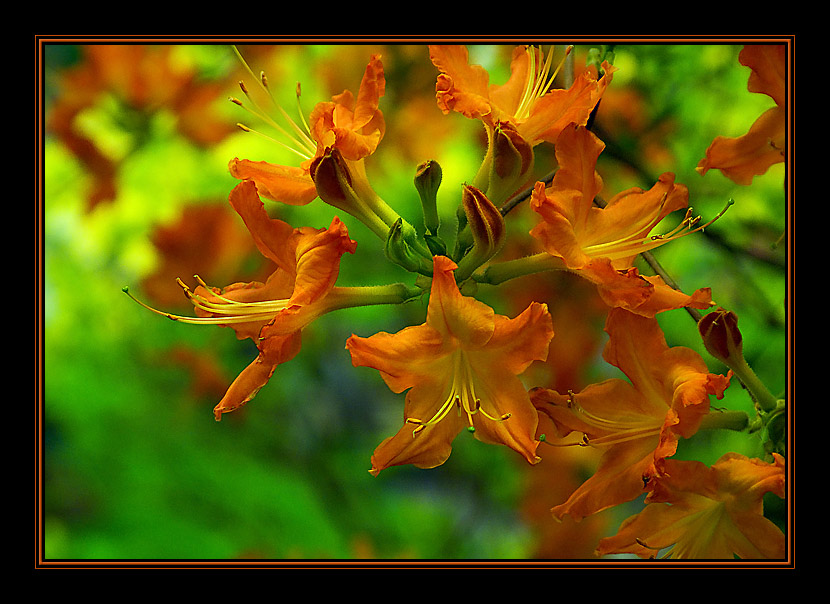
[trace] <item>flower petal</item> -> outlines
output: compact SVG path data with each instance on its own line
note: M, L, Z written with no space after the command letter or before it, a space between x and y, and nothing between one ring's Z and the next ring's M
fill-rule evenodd
M251 180L255 182L261 194L269 200L292 205L305 205L317 198L317 192L314 184L307 170L299 167L278 165L262 161L255 161L235 158L229 162L229 170L232 176L241 180Z
M334 285L339 274L340 261L344 253L355 253L356 242L350 239L346 226L336 215L327 229L300 228L294 232L296 273L295 287L290 300L291 305L307 305L325 295Z
M424 469L433 468L443 464L449 457L452 449L451 444L454 439L463 428L463 420L454 414L450 414L445 420L426 429L423 433L413 436L414 425L410 424L404 424L395 435L384 440L375 450L371 458L372 467L370 473L376 477L382 470L393 466L411 464Z
M446 114L456 111L471 119L481 119L491 114L489 98L489 74L481 65L470 65L468 51L465 46L453 45L430 45L429 49L432 62L441 72L437 78L436 89L436 97L439 108Z
M399 393L415 386L423 380L433 377L432 372L435 359L449 355L454 349L446 344L438 331L428 325L408 326L395 334L380 332L366 338L351 335L346 342L346 349L350 352L353 365L376 368L392 392Z
M477 348L485 345L493 335L495 327L494 318L495 314L492 308L474 298L462 295L455 281L454 271L458 266L446 256L434 256L433 261L434 266L432 287L427 314L426 324L431 326L446 338L455 338L466 348Z
M784 151L785 147L785 113L781 107L773 107L764 112L753 124L747 133L735 138L720 136L716 137L707 149L705 155L696 168L697 172L704 176L710 169L718 169L728 178L741 185L750 185L755 176L764 174L773 165L785 161Z
M585 126L592 111L601 98L612 79L612 74L617 69L606 62L602 66L605 74L598 81L595 68L591 67L580 74L569 89L554 89L538 99L533 105L529 116L517 129L526 140L537 142L545 141L556 145L561 132L572 124L579 126Z
M221 420L221 415L235 410L249 402L271 378L277 366L290 360L299 352L301 345L301 334L298 332L279 339L275 338L269 339L267 345L260 344L261 352L253 362L246 367L232 383L224 396L214 409L214 416L217 421Z

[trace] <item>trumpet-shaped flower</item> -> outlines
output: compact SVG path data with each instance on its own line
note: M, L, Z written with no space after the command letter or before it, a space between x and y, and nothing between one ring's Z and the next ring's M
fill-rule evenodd
M444 113L456 111L472 119L479 119L490 129L495 129L499 123L510 124L523 139L533 146L543 141L555 143L561 130L571 123L584 125L610 82L615 68L603 63L604 75L598 79L595 69L589 68L579 75L569 89L551 89L558 68L551 74L553 47L546 59L540 49L530 46L519 46L514 49L511 62L511 75L503 85L490 84L489 75L484 67L470 63L466 46L436 46L430 46L430 59L440 71L436 86L436 100Z
M356 97L351 91L347 90L333 97L331 101L318 103L309 116L308 127L304 129L291 120L285 110L278 106L279 112L289 123L289 129L284 129L264 112L258 111L260 116L291 139L288 145L301 159L299 165L280 165L268 162L234 158L229 164L230 173L236 178L253 180L264 197L270 200L293 205L306 205L318 196L311 172L312 161L336 148L349 165L352 179L365 180L364 159L375 151L385 132L385 122L378 102L385 93L385 79L380 55L373 55L366 68ZM267 89L264 77L260 80ZM360 190L356 182L354 188Z
M606 361L622 370L631 382L616 377L590 385L578 393L561 394L553 390L538 388L531 391L531 399L540 414L540 430L548 440L564 442L571 433L583 433L582 439L574 444L606 448L595 474L581 485L567 501L552 510L557 517L567 515L579 519L607 508L637 498L655 477L663 476L665 459L676 452L678 439L694 436L710 409L709 395L721 398L729 382L727 377L709 373L704 362L696 352L684 347L668 347L657 321L619 309L611 309L605 328L610 337L603 354Z
M563 130L556 144L556 157L560 165L549 187L538 181L531 196L531 208L543 219L529 233L541 243L548 254L561 260L565 268L573 271L595 283L606 302L646 316L652 316L659 311L686 306L706 308L712 305L708 288L687 295L672 289L659 277L643 277L631 266L635 256L709 225L695 226L700 218L693 218L689 209L680 225L670 233L658 235L650 234L668 214L688 206L688 190L684 185L676 183L674 173L664 173L649 191L635 187L624 191L611 198L604 207L597 207L593 202L602 189L602 179L594 168L605 144L586 128L572 125Z
M667 475L659 480L646 499L646 506L642 512L625 520L617 534L600 541L596 554L632 553L644 558L655 557L660 550L667 550L664 557L676 559L767 559L784 559L786 552L784 533L763 514L763 496L769 492L783 498L785 485L784 458L773 453L773 463L768 463L735 453L727 453L710 468L698 461L667 460Z
M265 282L235 283L222 289L210 287L203 282L193 290L180 283L195 309L197 317L181 317L151 309L172 319L186 323L211 324L232 327L239 339L251 338L256 344L259 353L255 360L241 372L214 410L216 419L248 402L269 381L277 366L290 360L300 351L302 329L322 314L348 304L350 289L335 287L341 257L345 252L354 253L356 245L349 237L345 226L336 216L328 229L295 228L283 221L268 217L253 181L243 181L234 188L229 199L249 230L258 250L278 267Z
M537 415L518 376L535 360L544 360L553 334L552 324L545 304L533 303L515 319L495 314L492 308L479 301L461 294L454 278L455 263L443 256L435 256L430 297L425 324L407 327L395 334L381 332L367 338L352 335L346 344L354 365L376 368L390 389L397 393L407 390L403 425L396 435L384 440L373 453L371 474L376 475L387 467L406 464L428 469L443 464L450 455L452 441L465 427L483 442L506 445L519 453L530 463L538 462L536 439Z
M530 46L515 47L512 57L510 78L502 85L490 84L488 71L480 65L470 64L467 47L455 45L430 45L430 58L439 71L436 86L436 97L439 108L446 114L455 111L484 124L488 137L488 149L480 170L473 184L481 188L495 204L506 201L510 195L528 184L534 163L534 147L544 141L555 143L562 129L571 123L585 125L611 80L614 68L603 62L604 75L597 80L596 68L590 67L580 74L568 89L552 89L552 83L564 61L551 74L553 47L545 58L541 49ZM573 48L567 47L565 57Z
M748 91L769 95L776 105L760 115L745 134L734 138L722 136L716 137L707 149L704 157L695 169L703 176L711 169L717 169L734 182L743 185L751 184L754 176L764 174L772 165L785 161L786 127L786 47L782 45L746 45L739 55L739 63L751 69L748 84Z

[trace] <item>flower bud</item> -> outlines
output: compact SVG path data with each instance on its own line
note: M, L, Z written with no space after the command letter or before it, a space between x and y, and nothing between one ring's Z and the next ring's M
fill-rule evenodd
M409 225L399 218L389 230L385 246L385 254L389 260L411 272L429 273L423 265L423 259L413 248L411 243L414 242L415 234L414 229Z
M698 323L698 329L702 337L705 348L712 356L730 366L743 357L742 348L742 336L737 326L738 317L735 313L719 307L703 316Z
M311 162L309 171L319 196L324 202L355 217L381 237L386 237L389 227L396 217L380 199L366 195L370 188L364 177L359 172L353 176L348 163L337 148L326 148L323 154L317 157ZM385 211L385 220L379 215L378 211Z
M420 164L417 168L414 184L420 196L423 211L425 227L428 234L433 235L437 234L439 226L439 218L437 210L437 193L441 183L442 177L442 170L439 164L433 160L429 160Z
M346 210L345 206L355 194L352 188L351 177L347 166L339 150L334 149L326 149L325 153L315 158L310 165L310 174L320 198L330 205Z
M465 257L459 261L456 276L466 277L496 254L504 244L506 233L504 220L500 212L481 190L471 185L464 185L462 193L462 205L472 240L472 247Z
M522 185L525 177L529 172L533 164L534 156L532 147L515 129L511 124L504 122L499 122L493 132L491 146L492 158L490 178L487 194L490 199L500 202L505 200Z

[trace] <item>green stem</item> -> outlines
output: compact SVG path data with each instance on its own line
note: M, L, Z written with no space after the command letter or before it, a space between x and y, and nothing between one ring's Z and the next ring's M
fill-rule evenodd
M744 431L749 425L749 417L744 411L713 411L702 418L700 429L724 429L738 431Z
M373 305L394 304L401 304L419 296L423 292L420 288L400 283L372 286L335 286L327 296L327 311Z
M553 270L563 270L565 266L562 260L545 252L541 252L530 256L493 264L473 274L473 278L476 282L492 285L497 285L512 279L532 274Z
M755 403L764 412L768 413L775 410L778 405L777 399L771 393L750 367L742 356L737 355L739 358L731 360L729 366L747 390Z

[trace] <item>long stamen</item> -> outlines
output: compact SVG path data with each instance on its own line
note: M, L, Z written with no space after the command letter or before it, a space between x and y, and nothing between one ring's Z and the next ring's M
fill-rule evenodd
M305 144L307 148L315 149L315 144L310 137L310 131L300 108L299 102L297 104L298 113L305 126L305 131L294 121L276 100L271 93L265 73L261 71L260 76L260 82L262 87L266 92L270 100L289 124L296 134ZM299 84L295 90L295 98L299 101Z
M303 150L299 150L286 143L241 123L235 124L243 131L255 134L271 142L281 146L291 152L294 153L303 159L308 159L312 156L307 151ZM284 133L284 130L277 125L272 123L268 118L250 110L249 108L244 106L238 99L230 98L231 102L237 104L247 111L269 123Z
M193 303L196 308L215 315L225 315L223 316L199 317L192 317L177 315L156 309L152 307L135 297L126 286L121 290L129 297L141 306L152 312L178 322L193 324L205 324L224 325L251 322L271 319L279 312L288 306L287 300L273 300L257 302L237 302L224 297L218 294L213 294L223 301L222 303L211 302L205 298L194 293L178 278L177 283L182 287L187 298Z
M265 74L261 72L259 78L255 75L237 48L232 46L237 57L253 79L257 82L268 98L292 130L293 134L289 132L268 115L250 95L243 81L238 83L249 102L253 105L254 109L250 109L237 99L231 98L232 102L242 107L277 130L290 141L291 145L275 141L302 157L307 159L314 156L316 145L309 135L309 128L300 110L300 117L305 127L305 131L294 121L272 95ZM240 124L241 129L261 134L256 131Z
M490 420L496 422L504 421L510 418L511 414L507 413L497 417L485 412L481 405L481 399L476 396L473 381L472 370L462 351L453 357L453 376L448 395L436 412L429 420L425 421L413 417L406 418L405 422L414 424L418 426L413 430L413 437L426 428L442 421L449 413L453 407L458 408L458 414L465 413L468 419L470 431L474 431L473 422L473 416L478 413Z
M565 54L552 74L549 74L555 47L551 46L544 63L537 65L536 47L530 46L526 49L529 61L523 96L516 111L515 117L521 119L528 117L530 109L535 101L547 93L565 62L566 58L573 49L572 45L565 48Z
M573 392L569 391L568 407L587 424L610 433L596 438L589 438L586 434L583 438L583 444L587 446L608 446L659 434L662 428L662 422L656 420L612 419L604 418L588 411L577 402Z
M713 218L704 224L700 224L701 216L691 216L692 208L688 209L684 219L673 229L669 232L664 234L648 235L644 237L637 235L613 241L583 247L583 251L590 256L604 256L613 260L630 256L653 249L669 242L705 229L719 219L734 202L731 198L722 210Z
M300 101L301 93L301 86L300 82L297 82L295 93L297 105L297 110L306 132L310 135L310 128L305 118L301 105Z

